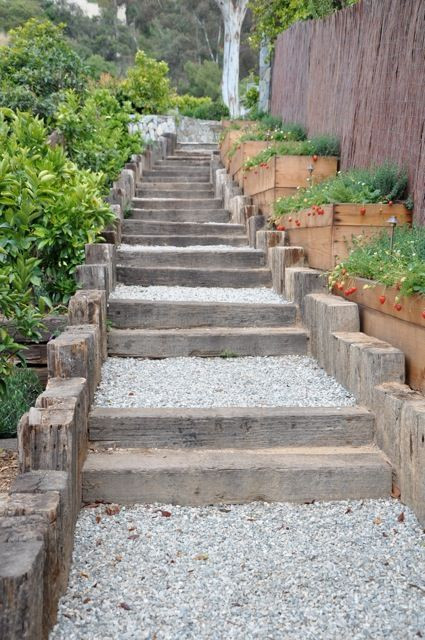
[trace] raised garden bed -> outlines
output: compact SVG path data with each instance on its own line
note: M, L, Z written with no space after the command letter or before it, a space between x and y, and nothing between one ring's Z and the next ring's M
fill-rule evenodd
M287 233L290 245L303 247L310 267L325 270L330 270L339 262L348 256L352 237L361 235L365 237L371 237L386 228L390 230L391 226L387 221L392 216L396 217L399 225L410 224L412 219L412 213L402 204L395 204L391 206L383 204L333 204L297 212L290 216L284 216L276 221L276 228L283 227Z
M244 187L244 176L247 172L244 170L243 166L245 162L267 148L272 144L268 141L260 141L250 141L242 142L231 156L228 170L234 181L238 183L240 187Z
M419 295L401 297L397 287L386 287L381 284L361 278L349 278L345 281L343 290L334 287L333 292L338 295L355 302L359 305L362 331L366 334L388 342L403 351L406 357L407 381L412 388L425 393L425 297Z
M321 156L314 161L311 156L303 156L288 155L284 156L274 156L268 162L246 171L243 177L243 186L245 195L251 196L254 204L256 204L263 215L271 215L275 201L280 198L295 193L298 187L306 187L313 183L321 182L325 179L336 175L338 164L338 158ZM312 166L314 171L309 170Z

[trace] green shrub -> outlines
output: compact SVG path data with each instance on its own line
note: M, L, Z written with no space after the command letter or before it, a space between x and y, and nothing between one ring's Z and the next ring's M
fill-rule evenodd
M193 117L194 112L198 107L206 105L212 105L212 100L208 97L196 97L189 94L183 95L174 95L171 100L171 106L177 109L181 115L189 117Z
M71 89L81 93L86 84L88 70L79 57L68 44L64 36L62 27L58 27L49 22L31 19L22 26L10 32L10 44L0 47L0 106L26 111L49 118L53 115L66 90Z
M18 269L20 259L24 260L24 266L31 266L31 275L28 282L32 285L35 301L41 296L45 302L53 304L65 303L75 291L74 273L76 268L84 260L84 244L95 241L98 235L114 218L110 208L102 199L101 190L104 183L104 176L80 169L69 160L61 147L52 148L46 143L47 132L42 122L29 114L15 114L3 111L0 115L0 225L2 231L0 246L0 268L7 277L12 290L22 277Z
M135 60L135 65L128 70L126 78L121 85L119 92L119 96L122 102L128 100L136 111L145 114L165 114L171 103L171 95L170 84L168 76L168 66L164 61L159 62L147 56L145 52L139 50L136 55Z
M184 70L187 77L187 83L184 89L188 94L197 97L208 97L213 101L219 101L221 96L221 88L222 72L219 65L215 62L211 60L203 60L202 64L189 61L184 64Z
M15 437L18 423L22 415L27 412L30 407L34 405L36 399L43 389L41 384L37 376L32 370L25 368L19 368L15 367L12 373L5 382L5 390L0 403L0 438L6 438Z
M259 90L257 86L253 86L247 89L241 100L241 104L250 111L257 109L259 98Z
M214 120L219 121L225 118L229 117L229 111L227 107L221 102L214 102L210 104L204 104L199 106L193 111L193 115L192 117L203 120Z
M361 277L374 280L387 286L398 286L401 296L408 296L416 294L425 296L425 227L415 227L411 229L405 226L395 229L394 240L394 251L390 251L390 239L387 232L383 232L378 236L371 239L362 237L353 238L353 247L348 258L336 268L330 275L330 283L344 282L349 277Z
M298 141L290 140L277 144L262 151L244 163L244 168L248 170L252 168L268 162L272 157L281 155L320 156L339 156L339 140L331 136L324 135L308 140L302 140Z
M401 201L406 197L407 183L407 175L405 171L392 164L386 164L370 169L356 169L339 174L335 177L303 189L299 189L295 195L279 199L275 205L275 218L318 205L341 203L350 203L365 204L394 201ZM409 202L405 200L404 201L407 205Z
M80 97L73 92L68 92L65 100L59 107L56 119L58 129L64 136L67 153L72 160L81 168L103 173L107 184L115 179L124 165L132 154L141 151L142 144L139 134L130 134L128 129L130 120L129 105L121 106L117 99L111 95L108 90L97 88Z

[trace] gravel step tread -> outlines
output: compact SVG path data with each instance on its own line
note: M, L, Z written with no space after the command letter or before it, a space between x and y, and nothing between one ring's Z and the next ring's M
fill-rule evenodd
M89 436L95 448L103 442L105 446L160 448L188 448L197 447L249 449L255 447L343 446L358 446L371 444L373 435L374 415L363 407L328 408L324 407L313 407L235 408L195 409L140 409L94 408L89 417Z
M391 491L391 468L383 456L372 447L361 447L353 448L303 447L298 449L279 448L243 450L237 449L124 449L107 452L89 453L83 469L83 501L92 503L98 500L123 504L162 502L184 505L251 502L256 500L302 502L316 500L360 499L387 497Z
M221 199L213 198L204 198L200 197L192 198L182 198L146 197L140 198L135 197L132 201L133 208L152 209L199 209L203 208L208 210L215 209L223 209L223 204Z
M186 210L166 210L133 209L128 220L153 220L165 222L206 222L227 223L230 218L230 213L224 209L208 210L196 210L192 209Z
M114 328L172 329L178 328L224 326L229 327L281 327L295 324L297 306L293 304L268 304L193 302L176 302L132 300L109 298L108 318Z
M245 229L242 225L226 223L206 222L173 222L157 220L147 220L125 219L123 226L123 232L128 235L131 230L141 234L143 233L161 235L159 234L179 235L179 233L194 235L198 234L203 235L207 233L214 235L243 235Z
M270 288L263 287L249 288L214 287L162 286L129 286L118 284L110 296L110 300L121 300L126 299L167 302L192 302L234 304L271 304L275 305L287 304L286 300Z
M174 267L170 266L154 267L142 267L117 265L117 282L127 285L152 286L159 286L166 285L170 286L215 287L226 287L226 288L267 286L272 284L270 269L264 268L229 268L225 269L209 267Z

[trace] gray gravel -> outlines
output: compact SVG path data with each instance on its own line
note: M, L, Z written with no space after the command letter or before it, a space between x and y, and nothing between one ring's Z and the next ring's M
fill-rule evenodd
M413 514L396 500L348 501L324 504L302 505L256 503L237 506L191 508L171 506L149 506L123 507L117 515L106 515L105 506L83 509L77 527L73 566L68 590L60 604L58 622L49 640L221 640L225 639L314 640L407 640L425 637L425 537Z
M316 361L305 356L285 356L278 357L202 358L169 358L161 360L147 360L131 358L108 358L102 369L102 379L95 397L95 405L99 407L236 407L261 407L284 406L302 407L325 406L352 406L357 403L352 395L317 365Z
M255 252L259 250L247 246L237 247L230 245L196 245L181 247L172 246L152 245L152 246L136 244L133 245L129 244L123 244L118 246L118 251L132 252L137 251L149 253L150 252L186 252L190 253L194 251L217 252Z
M265 287L253 288L216 288L202 287L156 286L145 287L139 286L130 286L118 284L109 297L113 299L133 299L158 301L215 302L232 303L271 304L287 303L287 301L272 290Z

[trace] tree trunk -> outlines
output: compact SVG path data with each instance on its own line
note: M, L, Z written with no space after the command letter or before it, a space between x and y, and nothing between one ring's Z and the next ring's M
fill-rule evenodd
M240 116L239 85L239 65L240 43L241 29L247 10L248 0L215 0L221 10L224 23L224 45L223 64L222 93L223 101L228 107L232 118Z

